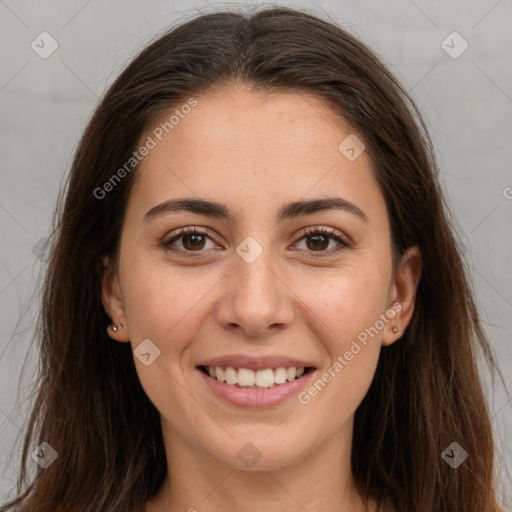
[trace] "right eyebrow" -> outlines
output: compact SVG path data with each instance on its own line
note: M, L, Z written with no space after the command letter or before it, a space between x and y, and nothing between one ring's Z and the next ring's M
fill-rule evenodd
M165 201L153 207L145 214L143 222L146 223L170 212L175 212L186 211L205 216L233 221L235 217L228 207L220 203L199 198L179 198ZM278 222L302 216L330 210L341 210L347 212L356 216L368 224L368 218L364 212L356 205L346 200L339 197L330 197L308 200L297 201L286 204L279 208L276 217Z

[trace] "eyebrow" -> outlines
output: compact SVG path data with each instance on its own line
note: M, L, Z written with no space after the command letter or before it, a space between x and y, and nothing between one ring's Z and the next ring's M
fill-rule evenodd
M212 218L234 221L234 216L230 209L224 205L220 203L199 198L181 198L166 201L151 208L144 216L143 222L147 223L167 213L187 211ZM366 223L368 223L368 218L364 212L354 204L344 199L337 197L329 197L310 200L295 201L281 206L277 212L276 217L277 222L281 222L298 217L326 211L339 210L352 214L356 216Z

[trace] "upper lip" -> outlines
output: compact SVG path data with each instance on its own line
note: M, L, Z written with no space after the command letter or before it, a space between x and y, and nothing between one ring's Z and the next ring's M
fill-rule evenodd
M261 370L271 368L286 367L284 368L295 367L299 368L302 367L316 368L315 364L306 361L279 355L261 356L251 356L239 354L220 356L203 361L197 366L211 366L224 367L245 368L255 370Z

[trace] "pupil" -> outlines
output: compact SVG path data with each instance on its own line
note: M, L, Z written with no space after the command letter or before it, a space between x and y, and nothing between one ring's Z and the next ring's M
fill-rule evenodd
M195 239L195 241L191 243L191 248L197 248L198 246L198 241L200 246L201 242L200 238L201 239L203 235L197 234L192 234L190 235L186 235L184 238L184 246L188 248L190 248L186 246L190 244L186 243L192 239Z
M321 245L317 245L319 244L315 242L313 245L313 248L319 248L321 249L326 247L325 242L326 238L325 235L315 235L310 237L311 240L315 239L318 243L319 239L323 239L324 243ZM328 241L327 244L328 246Z

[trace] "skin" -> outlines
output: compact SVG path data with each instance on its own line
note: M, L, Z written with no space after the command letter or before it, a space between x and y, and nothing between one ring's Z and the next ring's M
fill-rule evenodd
M355 490L350 465L354 414L371 384L381 348L397 341L410 321L421 270L421 253L413 246L404 254L396 273L392 266L389 218L366 151L350 162L337 147L353 131L327 104L313 96L289 92L266 95L242 86L233 86L197 97L198 105L144 158L137 172L123 224L118 263L106 261L102 293L102 303L118 330L108 334L118 342L131 342L133 349L148 338L160 349L160 356L148 367L134 356L138 376L147 395L160 412L168 467L167 480L156 496L147 502L146 512L201 511L363 511L363 501ZM299 403L296 396L279 406L247 410L219 401L202 383L195 366L204 359L226 354L287 355L314 362L319 374L324 373L362 331L371 326L397 302L402 310L306 405ZM198 197L222 203L233 211L234 221L215 219L189 212L167 213L145 224L144 213L166 200L185 197ZM368 223L348 212L334 209L276 223L275 211L286 202L338 196L358 206L367 215ZM186 237L174 241L173 248L202 256L188 257L166 250L162 244L181 227L208 228L208 235L194 244ZM306 227L328 227L353 246L345 249L329 236L318 243L302 236ZM248 235L253 237L264 251L253 263L247 263L235 250ZM248 441L261 452L261 459L249 469L236 455ZM376 504L371 500L369 510L376 511Z

